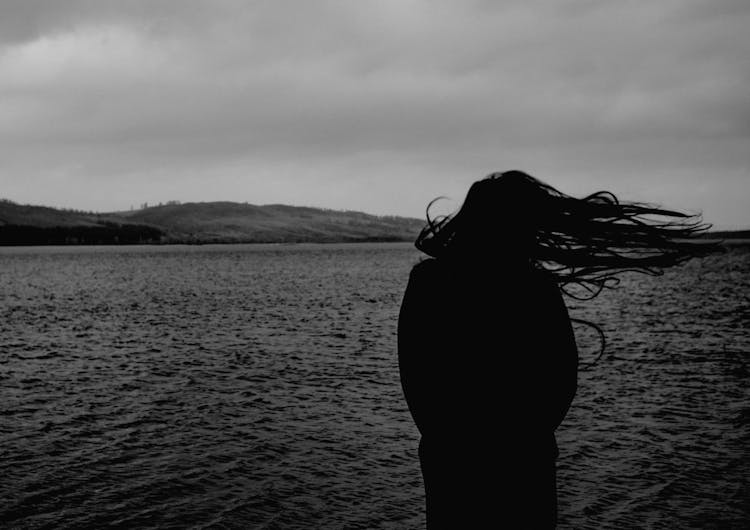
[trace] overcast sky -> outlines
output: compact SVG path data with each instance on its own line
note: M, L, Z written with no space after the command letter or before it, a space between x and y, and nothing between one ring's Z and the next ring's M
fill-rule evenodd
M422 217L426 203L438 194L452 197L442 208L458 207L470 183L495 170L522 169L575 196L607 188L625 199L637 199L698 211L719 228L750 228L750 2L742 0L437 1L433 0L313 1L3 0L0 4L0 195L19 202L106 211L169 200L194 201L225 200L317 206Z

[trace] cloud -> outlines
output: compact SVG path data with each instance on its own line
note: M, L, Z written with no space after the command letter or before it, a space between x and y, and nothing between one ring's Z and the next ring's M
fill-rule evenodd
M113 208L115 198L138 203L130 192L110 193L125 179L139 184L140 194L185 192L195 199L216 192L227 198L242 192L282 203L304 198L322 205L418 215L430 195L461 194L469 182L492 170L524 167L571 191L605 187L648 199L653 195L700 208L702 197L691 197L684 186L711 172L713 181L741 189L750 172L747 150L750 110L748 93L750 41L745 35L750 13L744 2L713 2L709 11L698 1L668 1L655 4L624 2L438 2L393 0L376 2L208 1L164 2L5 2L0 7L0 174L5 187L33 201L26 182L53 183L50 189L80 186L89 191L74 199ZM740 213L724 215L721 224L748 223ZM405 185L415 196L393 198L393 188ZM667 180L664 190L653 189L654 175Z

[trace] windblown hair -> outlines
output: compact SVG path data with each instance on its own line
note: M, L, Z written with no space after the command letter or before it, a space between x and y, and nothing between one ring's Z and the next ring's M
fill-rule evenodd
M714 252L718 249L716 245L695 241L696 237L711 227L703 222L700 215L691 215L640 202L621 202L610 192L600 191L579 199L569 196L521 171L510 171L503 173L494 173L472 186L483 185L485 189L477 190L475 194L484 193L491 183L504 180L503 191L516 196L504 198L504 203L515 202L516 213L527 212L519 222L525 226L505 226L505 230L526 231L531 242L525 249L533 267L553 279L567 295L577 298L589 299L599 294L603 288L617 286L619 272L634 271L654 275L662 274L664 268L677 265L693 257ZM461 238L461 231L478 228L461 222L467 209L472 207L471 189L467 200L457 214L431 218L429 211L436 198L427 207L427 223L414 243L417 248L432 257L448 256ZM582 286L587 294L582 297L564 289L570 285ZM484 197L483 207L488 204L492 197ZM484 245L493 245L492 241L485 240Z
M460 260L470 247L509 246L506 252L524 253L533 268L553 280L564 294L579 300L592 299L603 290L618 285L620 272L633 271L653 275L662 274L664 268L672 267L692 258L721 250L718 245L696 241L696 237L711 227L697 215L687 214L640 202L621 202L610 192L600 191L579 199L565 194L521 171L510 171L502 173L494 173L473 184L461 209L453 214L431 218L430 209L436 199L427 206L427 223L415 242L416 248L433 257ZM602 341L601 354L604 350L604 335L600 327L588 321L570 319L596 328Z

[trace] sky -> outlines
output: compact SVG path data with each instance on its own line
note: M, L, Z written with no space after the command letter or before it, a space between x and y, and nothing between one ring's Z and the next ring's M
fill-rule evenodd
M745 0L558 0L554 1L428 0L241 0L3 0L0 4L0 196L19 202L98 211L123 210L146 202L230 200L255 204L279 203L422 217L428 201L443 195L437 214L459 207L470 183L496 171L521 169L576 197L607 189L625 200L639 200L700 213L720 229L750 228L750 4Z

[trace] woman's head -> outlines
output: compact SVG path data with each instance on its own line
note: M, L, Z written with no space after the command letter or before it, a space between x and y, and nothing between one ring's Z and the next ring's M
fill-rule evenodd
M527 174L517 171L501 173L495 173L474 183L470 188L465 201L459 214L472 218L483 225L495 225L499 227L505 223L511 224L507 228L511 231L516 228L525 227L535 222L534 212L539 210L540 204L544 199L546 194L538 181Z
M679 263L695 255L713 251L714 247L685 240L706 229L699 217L662 209L644 203L621 203L610 192L598 192L581 199L573 198L523 172L514 170L502 173L494 173L472 185L458 213L434 219L427 215L428 223L417 238L416 247L430 256L466 262L481 260L490 265L499 267L525 265L544 271L562 285L573 283L581 284L596 292L614 280L613 275L626 269L655 274L662 268Z
M428 217L429 223L416 242L419 249L433 255L470 257L504 255L503 262L528 260L532 251L540 213L544 208L546 194L545 185L532 177L520 171L511 171L503 173L494 173L472 184L460 210L454 214L433 221Z

